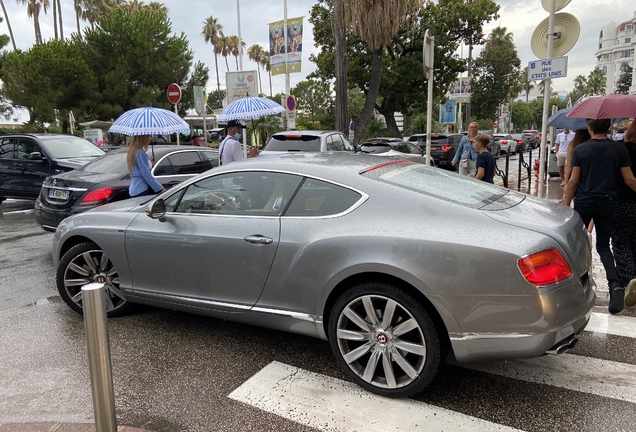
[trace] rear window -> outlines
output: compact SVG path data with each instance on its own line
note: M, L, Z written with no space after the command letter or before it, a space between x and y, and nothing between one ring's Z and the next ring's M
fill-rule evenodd
M363 153L369 153L374 154L383 153L387 152L391 150L391 145L387 143L368 143L360 145L360 151Z
M508 193L508 190L485 182L480 182L456 175L437 168L415 163L399 163L368 171L362 175L403 188L456 203L467 207L479 209L489 205L498 200ZM515 203L519 200L515 199Z
M268 151L287 151L294 152L292 151L305 152L321 152L321 145L320 136L293 134L295 135L276 134L278 135L273 135L271 139L264 149Z
M112 152L90 162L86 165L78 169L79 171L83 171L95 173L109 173L126 174L128 173L126 157L127 153L125 150L121 152Z

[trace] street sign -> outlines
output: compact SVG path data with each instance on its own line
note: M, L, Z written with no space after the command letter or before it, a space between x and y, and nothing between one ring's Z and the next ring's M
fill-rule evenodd
M200 86L195 86L193 87L194 99L194 104L195 110L199 116L203 115L204 111L204 95L203 88Z
M167 93L167 97L170 103L175 104L176 104L180 101L181 97L181 90L178 84L174 83L168 87Z
M431 48L432 42L430 32L428 28L425 32L423 43L423 59L424 71L427 75L429 71L433 66L433 60L431 56Z
M567 76L567 56L560 57L557 57L533 61L529 62L528 67L528 80L533 81L538 81L548 79L562 78Z
M498 123L494 123L493 125L493 129L497 129L498 127Z
M289 95L286 99L286 107L288 112L292 112L295 111L296 107L296 101L294 96L293 95Z

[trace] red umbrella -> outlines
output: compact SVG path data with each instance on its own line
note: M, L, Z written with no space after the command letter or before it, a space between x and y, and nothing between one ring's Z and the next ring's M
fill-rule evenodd
M568 118L586 118L590 119L621 118L631 118L636 117L636 95L612 94L604 96L597 96L586 99L572 109L566 116Z

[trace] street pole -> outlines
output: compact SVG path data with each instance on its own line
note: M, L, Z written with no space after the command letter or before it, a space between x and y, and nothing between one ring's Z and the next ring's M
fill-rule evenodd
M242 72L243 68L243 62L242 64L243 56L243 47L241 35L240 13L240 9L239 0L236 1L237 7L237 18L238 28L239 50L239 68Z
M431 133L432 111L433 87L433 75L434 53L434 36L430 35L428 28L425 33L423 50L424 56L424 70L428 73L427 83L428 87L427 110L426 148L426 165L430 164L431 152Z
M284 36L285 58L285 95L287 98L290 94L290 78L287 61L288 61L288 26L287 19L288 21L287 12L287 0L284 0L284 27L283 32ZM284 114L285 120L285 129L288 129L287 114L286 110Z
M543 107L542 130L542 135L540 149L540 157L538 187L538 197L542 199L545 195L545 165L544 161L548 160L546 152L548 151L547 146L547 128L550 96L551 79L544 80L544 96ZM555 7L555 0L551 0L550 3L549 24L547 45L547 57L548 59L552 58L554 34Z
M178 145L180 145L180 141L179 132L176 132L177 144ZM178 116L178 113L177 104L174 104L174 111Z

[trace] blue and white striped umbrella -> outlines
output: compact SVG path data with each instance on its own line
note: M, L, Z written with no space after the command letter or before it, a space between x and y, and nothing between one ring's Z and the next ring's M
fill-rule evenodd
M267 98L246 96L227 105L217 117L217 121L226 122L224 121L235 120L254 119L264 116L278 114L285 111L285 108L279 104Z
M121 115L113 124L108 131L114 133L119 133L127 135L138 135L169 134L189 131L191 126L175 113L171 111L159 108L149 107L144 107L130 110Z

